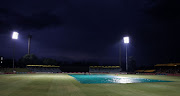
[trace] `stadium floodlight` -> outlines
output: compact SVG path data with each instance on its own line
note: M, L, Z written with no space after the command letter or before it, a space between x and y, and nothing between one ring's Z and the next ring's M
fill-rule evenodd
M12 39L18 39L18 37L19 33L17 32L13 32L12 37Z
M126 43L126 71L128 71L128 59L127 54L128 56L127 51L127 46L129 42L130 41L128 36L127 36L123 38L124 40L125 45Z
M19 33L14 31L12 35L12 39L13 39L17 40L18 38ZM14 62L15 56L15 42L14 42L13 55L13 71L14 69L14 64L15 60Z
M129 37L124 37L123 40L124 38L124 43L127 44L129 43Z

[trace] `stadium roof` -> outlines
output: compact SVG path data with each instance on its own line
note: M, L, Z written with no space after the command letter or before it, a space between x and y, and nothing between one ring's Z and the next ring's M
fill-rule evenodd
M90 68L120 68L120 66L90 66Z
M171 63L167 64L158 64L154 65L157 67L158 66L179 66L180 64L180 63Z
M61 66L49 65L25 65L28 67L59 67Z

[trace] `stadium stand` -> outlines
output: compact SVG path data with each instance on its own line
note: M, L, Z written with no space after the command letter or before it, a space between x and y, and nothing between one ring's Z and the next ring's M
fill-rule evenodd
M175 74L180 73L180 63L171 63L167 64L156 64L155 66L157 73L168 73Z
M58 73L62 72L59 67L61 66L49 65L27 65L27 69L32 71L33 72L45 72Z
M139 73L148 73L163 74L180 74L180 63L171 63L167 64L157 64L153 67L156 69L146 70L137 70L134 72Z
M153 73L157 71L154 69L150 70L136 70L137 73Z
M89 72L94 73L117 73L121 71L120 66L89 66Z

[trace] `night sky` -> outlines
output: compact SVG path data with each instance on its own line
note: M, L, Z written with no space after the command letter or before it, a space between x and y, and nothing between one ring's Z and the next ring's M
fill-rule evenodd
M123 36L130 36L130 44L128 44L128 56L133 56L136 61L137 65L152 65L160 63L180 62L180 23L180 0L0 0L0 56L4 56L6 58L12 58L12 47L15 42L16 59L18 59L26 54L27 54L27 46L28 40L27 35L32 34L31 52L38 56L39 58L46 57L50 57L59 60L78 60L95 61L115 64L119 64L119 49L121 44L121 50L122 62L125 62L125 44L122 43ZM11 37L13 31L17 31L20 35L18 40L12 40Z

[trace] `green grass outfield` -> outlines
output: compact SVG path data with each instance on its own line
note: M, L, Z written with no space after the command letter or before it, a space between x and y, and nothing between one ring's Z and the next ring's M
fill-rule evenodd
M147 83L142 83L122 84L81 84L72 77L66 74L9 74L5 75L0 75L0 96L180 96L180 77L174 76L168 76L148 75L120 75L118 76L129 77L134 77L163 80L174 81L176 82L167 82Z

